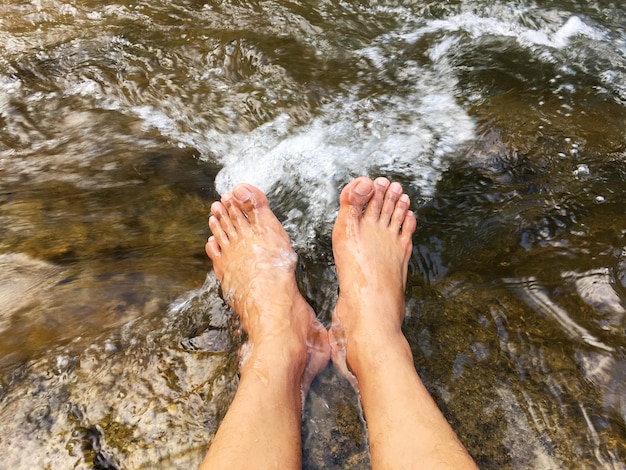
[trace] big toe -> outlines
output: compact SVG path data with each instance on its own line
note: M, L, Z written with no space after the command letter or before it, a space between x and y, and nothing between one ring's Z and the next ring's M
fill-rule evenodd
M353 214L360 216L365 206L372 198L375 192L374 189L374 184L370 178L366 177L359 177L354 180L344 187L341 193L340 200L340 210L350 209Z
M252 223L256 223L259 217L262 217L266 215L270 212L268 200L265 194L258 188L249 184L238 184L233 191L233 195L238 203L238 205Z

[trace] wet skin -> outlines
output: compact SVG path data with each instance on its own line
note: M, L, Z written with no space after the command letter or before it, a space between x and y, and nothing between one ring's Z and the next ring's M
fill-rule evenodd
M225 194L220 201L213 204L209 225L213 233L206 245L206 252L211 259L225 298L241 320L241 324L248 336L248 342L242 354L239 385L233 401L220 427L201 466L202 469L226 469L249 468L252 461L258 469L272 468L301 469L301 418L303 399L313 378L328 364L330 353L327 332L298 290L295 278L296 257L287 234L270 209L265 194L250 185L238 185L231 194Z
M356 389L357 385L353 374L354 368L358 368L359 350L369 347L366 342L377 338L384 342L387 335L397 335L404 317L404 291L406 284L408 264L412 248L412 236L416 227L415 217L409 209L410 201L399 183L391 183L385 178L378 178L374 182L364 177L352 181L341 193L339 214L333 230L333 250L340 289L330 334L334 365L346 375Z
M362 176L348 184L340 195L340 209L333 232L333 247L339 283L339 296L330 333L333 361L336 366L350 376L352 383L358 387L369 434L370 454L373 469L408 469L419 468L476 469L474 463L424 386L415 369L410 347L401 330L405 313L404 290L406 285L408 264L412 250L412 236L416 228L416 220L409 208L409 199L398 183L391 183L383 177L374 181Z
M262 192L250 185L238 185L232 194L225 194L220 202L216 202L211 206L212 215L209 219L209 225L213 233L206 245L206 252L211 259L225 298L237 314L249 339L242 357L242 366L260 354L276 354L277 344L297 350L292 352L305 365L302 381L304 395L316 374L327 365L329 357L329 350L326 331L298 289L295 277L297 259L288 235L269 207L267 199ZM266 373L257 367L251 367L261 376ZM304 345L304 351L299 350Z
M265 195L251 185L240 185L213 205L209 225L213 233L206 246L225 298L238 315L250 339L242 356L238 391L200 468L247 468L253 461L255 468L301 468L301 406L311 381L326 365L332 353L333 362L360 392L369 431L372 468L414 468L418 461L422 468L475 468L474 464L417 375L409 346L401 330L405 311L404 294L416 220L409 208L410 201L400 185L381 177L374 181L362 176L348 184L341 193L339 214L333 231L333 246L340 291L330 332L326 332L298 290L295 278L296 257L287 234L270 209Z

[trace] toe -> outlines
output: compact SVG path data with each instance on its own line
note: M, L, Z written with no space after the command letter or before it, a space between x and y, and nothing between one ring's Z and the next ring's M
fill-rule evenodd
M404 239L411 239L412 236L416 229L417 223L416 218L413 212L409 210L406 214L404 219L402 223L401 232L401 237Z
M390 225L389 225L392 230L399 232L403 222L405 219L409 208L410 202L408 195L402 194L397 201L391 217Z
M229 244L229 237L224 229L220 219L215 215L211 215L209 218L209 227L213 235L212 237L214 241L220 248L225 246Z
M215 220L212 222L219 224L221 231L226 239L226 240L230 237L236 237L236 230L232 223L227 209L222 202L216 201L211 206L211 212L212 216ZM222 243L222 238L218 236L218 243ZM216 234L215 228L211 228L214 234ZM211 227L211 219L209 219L209 224Z
M244 235L250 230L250 222L240 206L239 201L231 193L227 193L222 196L222 202L226 208L231 222L238 234Z
M389 180L385 178L381 177L374 180L374 194L368 203L365 212L365 217L376 221L380 219L381 212L383 205L385 194L390 184Z
M271 213L267 197L260 189L248 184L240 184L233 190L233 194L240 208L247 217L250 222L254 225L258 224L260 220L259 219Z
M216 236L210 236L205 246L205 250L207 254L211 260L215 260L217 258L221 255L221 249L215 237Z
M359 177L354 180L344 187L341 193L340 200L341 209L349 209L352 211L352 215L357 216L361 215L365 206L372 198L374 194L374 183L368 177Z
M386 191L380 218L381 223L388 225L391 221L392 216L396 208L396 204L402 194L402 188L400 184L396 182L392 182L389 186Z

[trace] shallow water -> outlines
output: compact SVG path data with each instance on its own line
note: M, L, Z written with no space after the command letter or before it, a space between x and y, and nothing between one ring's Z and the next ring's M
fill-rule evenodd
M291 234L300 259L299 286L326 324L337 293L329 239L340 187L357 174L386 175L402 182L411 196L419 223L409 277L406 330L420 375L481 468L624 468L626 464L626 241L626 10L618 1L398 2L120 2L114 3L42 1L0 5L0 311L0 455L6 468L192 468L198 465L236 389L236 337L231 312L224 306L203 249L209 204L239 181L253 182L269 193L272 206ZM368 468L367 441L356 398L347 383L328 367L314 383L304 412L304 468Z

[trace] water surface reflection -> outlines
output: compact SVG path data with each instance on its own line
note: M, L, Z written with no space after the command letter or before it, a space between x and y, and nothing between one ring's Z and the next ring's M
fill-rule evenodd
M625 246L626 10L612 2L411 2L327 2L315 5L284 2L81 2L51 0L29 4L10 2L0 6L0 314L0 450L9 468L187 468L197 466L236 389L236 326L223 302L203 250L210 203L239 180L254 183L267 191L300 256L298 283L324 322L329 321L337 292L329 238L341 186L354 176L383 174L401 181L414 200L418 221L408 289L406 330L420 375L469 449L483 468L622 468L626 461ZM355 395L330 367L313 383L303 422L304 468L367 468L367 440Z

